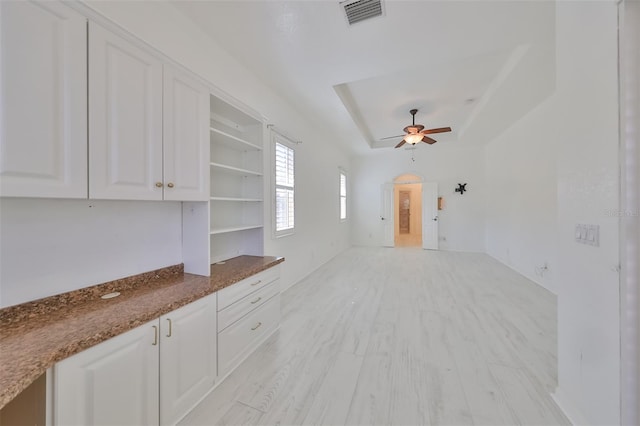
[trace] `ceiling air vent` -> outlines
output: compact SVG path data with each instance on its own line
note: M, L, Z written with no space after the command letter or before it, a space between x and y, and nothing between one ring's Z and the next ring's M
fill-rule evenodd
M383 14L381 0L358 0L354 1L347 1L340 3L344 8L349 25L368 19L380 16Z

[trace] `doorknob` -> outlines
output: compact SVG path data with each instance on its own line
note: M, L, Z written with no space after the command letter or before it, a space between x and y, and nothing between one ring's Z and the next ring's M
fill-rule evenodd
M381 220L385 220L385 218L383 217L381 217Z
M431 220L435 221L438 221L438 216L436 216Z

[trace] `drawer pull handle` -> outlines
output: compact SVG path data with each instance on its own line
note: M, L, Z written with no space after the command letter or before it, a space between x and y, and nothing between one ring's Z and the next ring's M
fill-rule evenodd
M255 327L251 328L252 332L253 331L259 328L262 324L260 321Z
M166 337L171 337L172 335L172 323L171 319L167 318L169 328L168 331L168 335L167 333Z
M154 345L154 346L158 344L158 327L156 326L152 326L154 330L154 342L151 344Z
M254 304L260 301L261 299L261 297L258 297L257 299L251 302L251 304Z
M251 286L255 286L261 283L263 281L259 280L251 284Z

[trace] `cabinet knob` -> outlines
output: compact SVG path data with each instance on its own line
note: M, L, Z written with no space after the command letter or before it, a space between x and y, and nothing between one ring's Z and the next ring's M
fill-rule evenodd
M163 187L163 183L161 182L156 182L155 186L159 188Z
M171 182L170 182L166 185L170 188L173 188L174 186L175 185Z

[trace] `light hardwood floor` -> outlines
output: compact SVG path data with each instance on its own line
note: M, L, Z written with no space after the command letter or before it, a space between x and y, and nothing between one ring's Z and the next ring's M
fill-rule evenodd
M426 251L416 248L352 248L337 257L283 294L281 328L270 338L182 421L183 425L298 425L303 424L348 425L499 425L537 425L570 424L549 396L556 386L556 297L547 291L483 254Z

